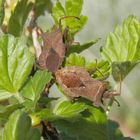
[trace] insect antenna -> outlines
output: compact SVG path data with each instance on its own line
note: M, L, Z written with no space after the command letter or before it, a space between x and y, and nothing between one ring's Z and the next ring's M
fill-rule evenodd
M65 17L61 17L59 20L59 29L62 29L62 20L69 18L71 18L75 19L80 20L80 18L75 16L63 16Z
M98 63L97 64L97 59L95 59L95 70L97 70L104 78L105 76L104 75L100 70L97 65Z
M106 79L106 77L101 71L98 67L97 65L98 65L97 59L95 59L95 65L93 69L90 69L88 70L91 75L94 71L98 71L102 76L103 77L97 80L101 80L101 81Z

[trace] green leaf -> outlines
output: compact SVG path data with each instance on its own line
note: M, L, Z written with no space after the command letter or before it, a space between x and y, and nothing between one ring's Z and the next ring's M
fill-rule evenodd
M79 115L80 112L82 112L87 108L85 104L83 103L75 103L77 102L73 103L72 103L68 101L65 101L61 103L54 109L53 113L57 116L64 118L68 118Z
M79 118L81 112L82 112L87 108L86 104L82 103L72 103L68 101L64 101L60 103L59 103L55 106L53 110L49 109L45 108L47 109L40 110L42 111L36 113L35 115L38 117L39 117L40 120L46 120L46 119L52 122L56 120L60 120L60 118L63 119L61 118L66 119L71 119L72 122L73 120L74 122L75 118Z
M0 100L4 99L6 97L10 97L8 96L16 94L23 84L31 71L33 64L34 60L34 56L32 54L26 46L24 41L20 38L15 38L11 35L2 35L0 39Z
M27 99L31 100L31 103L32 101L35 106L38 100L39 100L40 96L46 85L47 84L50 82L51 78L52 78L51 73L46 70L41 71L40 69L39 71L37 71L33 77L30 77L30 80L29 80L21 91L21 95Z
M93 45L97 43L99 39L97 39L97 40L86 43L81 45L80 44L76 45L73 45L68 49L67 54L68 55L72 53L80 53L85 50L89 48Z
M19 104L14 104L12 105L4 106L0 105L0 120L7 120L10 115L16 110L21 108L23 106Z
M85 63L85 58L84 57L79 55L75 53L73 53L68 56L70 57L67 57L65 62L65 66L77 66L84 67L86 62Z
M98 62L87 62L86 67L85 65L86 68L90 73L93 78L97 80L106 79L109 77L110 73L110 65L108 61L101 60Z
M49 109L45 108L47 109L42 109L42 110L34 114L41 120L44 121L45 120L52 121L56 119L57 119L57 115L56 117L54 113L53 115L53 112Z
M109 77L110 73L110 65L108 61L105 61L101 60L98 62L97 63L92 61L90 62L86 61L84 57L76 53L73 53L71 54L67 57L65 62L65 66L79 66L84 68L89 72L92 77L98 80L101 79L105 79Z
M37 117L41 120L47 120L52 123L55 128L56 128L59 135L59 139L64 140L126 140L132 140L134 139L124 137L118 128L118 124L112 121L108 121L105 112L99 108L96 108L91 105L86 104L81 102L78 102L72 103L68 101L63 101L63 102L57 105L54 110L47 109L47 108L42 110L39 112L35 113L36 117Z
M55 126L59 133L59 138L62 140L101 140L132 140L134 139L123 137L123 136L115 122L111 121L108 121L105 112L104 112L98 108L88 105L87 104L85 109L82 113L81 111L81 115L77 120L73 121L72 118L66 119L61 118L57 119L52 122L54 126ZM65 108L67 108L66 106Z
M68 136L69 139L76 140L107 140L107 136L105 131L103 128L103 130L101 129L102 125L98 124L87 121L84 119L79 119L78 121L73 123L65 120L60 120L54 123L54 126L59 130L60 134L60 139L62 140L66 140ZM100 127L98 128L97 129L97 125Z
M69 27L69 31L70 31L72 35L74 35L82 29L87 22L88 18L85 16L81 15L80 17L79 15L79 20L74 18L69 18L68 20L68 18L64 20L63 20L62 24L63 22L63 24L64 29L67 25Z
M76 139L71 136L69 136L64 133L60 133L59 136L60 139L63 140L74 140Z
M0 101L5 100L11 97L13 95L11 93L7 92L2 90L1 92L0 90Z
M48 10L50 13L52 9L52 5L53 7L51 0L35 0L34 11L35 9L36 17L40 17L39 16L44 14L45 10Z
M59 99L59 97L53 97L41 96L41 98L39 100L39 104L42 105L46 106L53 101L55 101Z
M74 16L80 16L82 9L83 4L83 0L75 0L77 1L73 0L66 0L65 6L66 10L66 14L69 16L73 15Z
M31 121L30 117L26 114L19 110L18 110L15 112L10 116L9 120L5 126L2 136L2 140L40 140L40 134L38 130L34 128L31 127Z
M115 81L119 81L118 82L125 78L129 73L135 66L137 63L132 63L134 62L125 61L127 62L113 62L112 65L112 71L113 79L114 77Z
M102 53L103 57L111 62L117 61L121 62L130 61L135 61L137 62L140 58L140 53L139 55L140 47L139 41L140 29L140 24L138 20L137 20L135 16L130 16L125 20L124 20L123 24L119 26L115 29L114 33L110 33L107 38L107 41Z
M81 117L72 123L71 119L67 120L62 120L64 119L57 120L53 122L54 125L57 129L60 135L59 135L61 140L71 139L74 140L107 140L107 126L106 122L107 122L105 113L102 112L98 109L88 106L88 109L83 112Z
M18 2L13 13L12 14L9 20L8 27L8 33L9 33L15 36L20 36L22 34L25 23L29 14L29 13L33 7L33 3L32 2L28 2L28 0L20 0L22 1L18 1Z
M57 26L59 24L59 20L62 19L60 18L66 16L65 10L59 1L58 1L54 7L52 9L52 16Z
M125 20L124 20L123 24L119 26L115 29L114 33L110 33L107 38L106 44L104 48L102 48L101 53L104 59L110 62L111 64L115 62L116 63L121 63L118 65L121 65L121 68L119 73L116 72L117 75L114 75L113 73L113 77L119 77L123 78L121 79L123 80L126 76L128 73L128 69L130 70L129 73L134 66L134 62L136 65L140 60L140 23L136 18L135 16L130 16ZM125 68L127 62L130 62L128 66L127 64L127 68ZM126 71L121 71L122 69L126 69ZM117 79L115 78L115 80L119 81L118 80L118 78Z
M84 25L85 25L87 21L87 17L82 15L81 14L82 7L83 3L83 0L76 0L78 1L72 0L66 0L65 5L65 9L59 1L56 4L53 8L52 11L52 16L54 20L56 25L58 26L59 22L60 19L65 16L74 16L79 17L79 20L78 20L74 18L70 18L64 19L62 23L64 29L67 25L69 27L70 31L73 35L82 29Z
M0 0L0 27L2 24L4 19L5 11L4 7L5 1L6 0Z

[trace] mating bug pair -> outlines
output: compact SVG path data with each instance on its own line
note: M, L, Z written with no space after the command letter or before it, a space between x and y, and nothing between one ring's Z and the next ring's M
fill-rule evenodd
M61 20L69 17L64 17L60 19L60 21L59 28L56 28L51 32L43 36L44 43L44 47L42 52L39 58L38 62L41 69L47 69L52 72L53 72L56 78L57 83L62 87L62 89L67 96L73 99L74 98L82 97L87 99L91 101L96 106L102 106L103 100L103 98L113 98L114 100L114 96L117 96L121 94L115 91L110 91L109 92L107 83L103 81L93 79L87 71L83 68L77 66L67 67L60 69L59 69L63 62L66 54L67 48L68 47L70 47L73 40L71 40L67 42L68 32L69 34L68 28L65 29L63 33L62 34L62 29ZM78 18L76 17L70 17L73 18Z

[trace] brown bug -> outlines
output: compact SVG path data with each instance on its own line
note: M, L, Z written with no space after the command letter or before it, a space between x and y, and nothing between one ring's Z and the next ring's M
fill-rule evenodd
M78 17L72 16L65 16L67 17L62 17L59 22L59 28L54 28L52 32L45 34L43 34L44 47L43 48L41 55L39 57L38 64L39 62L39 67L42 69L47 69L52 72L56 72L62 63L64 59L67 47L69 47L70 43L72 43L72 40L70 40L70 41L66 43L67 38L68 34L68 28L65 28L64 33L63 35L62 30L61 20L67 18L74 18L79 19Z
M62 63L63 59L65 55L66 50L65 45L63 42L63 39L62 34L60 29L55 29L53 32L46 34L43 35L44 42L44 46L41 54L39 57L39 62L38 60L39 66L43 69L47 69L52 72L55 72L59 67Z
M62 88L65 94L69 97L73 99L74 98L83 97L93 102L94 105L100 107L98 106L102 106L102 99L105 98L109 98L120 95L121 94L115 91L110 91L108 90L108 86L106 82L93 79L85 69L80 67L74 66L70 67L67 67L59 70L55 73L56 79L58 83Z

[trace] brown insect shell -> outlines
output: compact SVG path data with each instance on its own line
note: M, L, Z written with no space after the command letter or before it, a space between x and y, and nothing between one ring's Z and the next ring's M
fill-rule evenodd
M105 91L107 91L107 86L104 82L93 79L85 69L80 67L73 66L71 67L67 67L57 71L55 74L57 82L59 83L63 90L66 95L71 98L83 97L93 102L94 105L99 106L102 104L102 98Z
M45 45L44 49L50 50L51 48L55 50L56 52L56 54L57 52L59 56L64 56L65 54L65 46L63 42L63 37L62 33L60 29L54 29L54 31L49 33L45 35L46 34L42 35L44 42L44 47Z
M40 54L38 62L41 68L43 69L47 69L52 72L55 72L59 68L62 63L65 56L66 50L65 44L63 42L63 37L62 33L60 29L55 29L51 32L46 34L43 34L44 45L41 55Z

